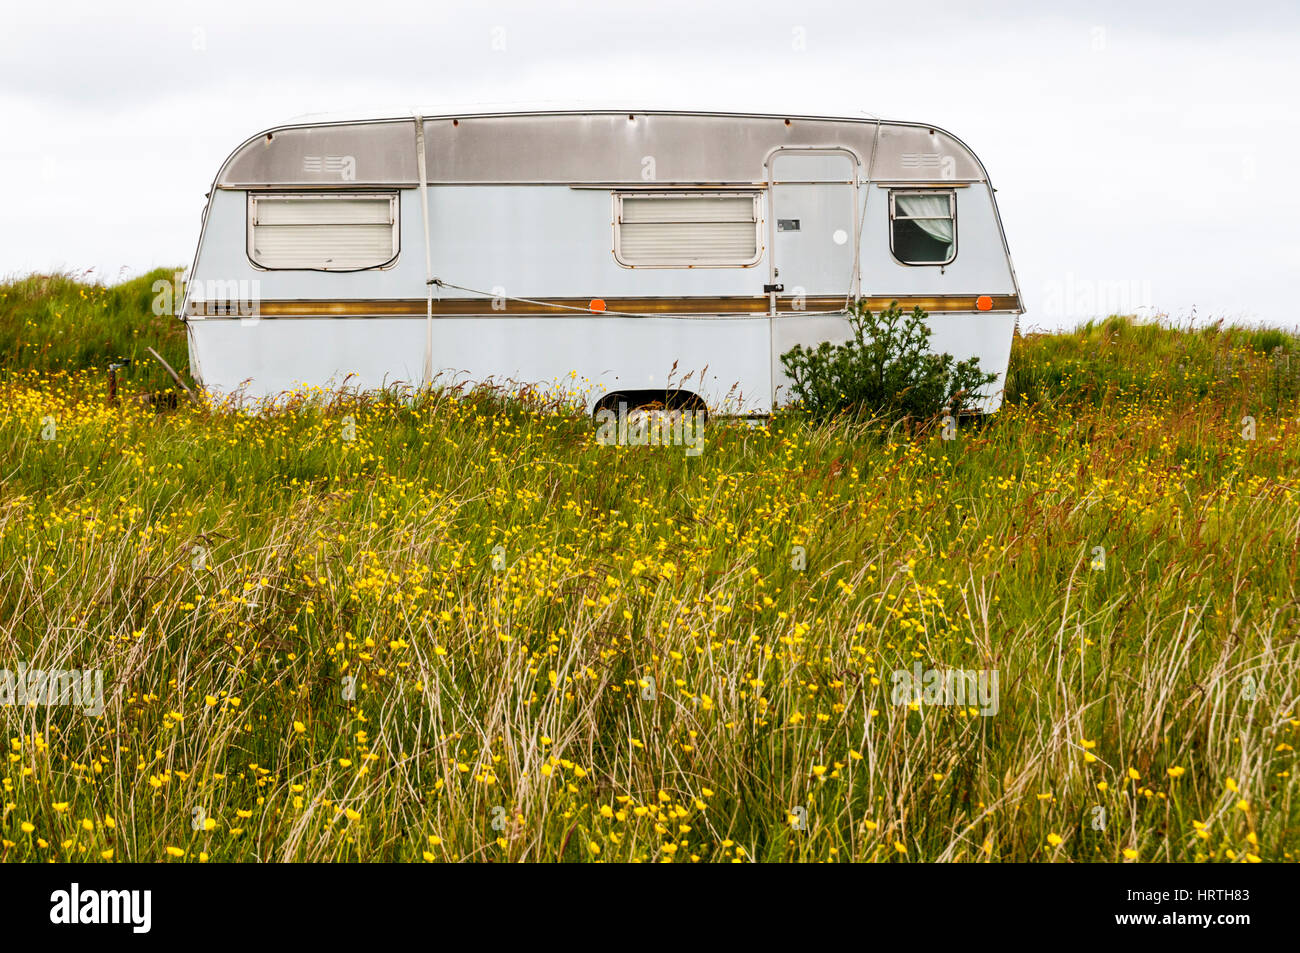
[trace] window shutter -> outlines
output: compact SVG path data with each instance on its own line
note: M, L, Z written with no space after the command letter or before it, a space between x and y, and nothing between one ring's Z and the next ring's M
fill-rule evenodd
M755 193L716 195L625 195L621 197L619 228L619 260L626 264L666 265L712 264L717 265L740 265L753 263L758 253Z
M356 270L382 266L394 259L398 250L396 196L391 194L375 195L298 195L252 196L250 208L250 257L256 264L270 269Z

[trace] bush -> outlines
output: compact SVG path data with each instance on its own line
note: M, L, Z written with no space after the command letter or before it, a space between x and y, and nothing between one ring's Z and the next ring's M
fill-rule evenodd
M954 413L971 404L981 389L996 380L996 374L980 372L978 358L957 362L948 353L934 354L927 349L930 335L925 312L918 307L906 315L896 301L876 316L859 302L848 313L854 337L842 346L823 342L815 350L798 345L781 356L782 365L793 382L791 390L797 406L816 418L826 418L842 413L867 414L895 419L904 417L931 418L943 410Z

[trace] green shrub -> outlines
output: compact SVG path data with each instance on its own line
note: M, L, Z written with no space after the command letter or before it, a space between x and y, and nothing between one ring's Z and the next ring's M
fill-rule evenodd
M824 341L815 349L797 345L780 357L792 384L791 391L796 406L818 419L844 413L892 418L930 418L945 409L953 414L970 405L984 387L996 380L996 374L981 372L977 358L958 362L948 353L934 354L927 348L931 334L924 311L918 307L906 315L896 301L876 315L859 303L849 311L852 339L839 346Z

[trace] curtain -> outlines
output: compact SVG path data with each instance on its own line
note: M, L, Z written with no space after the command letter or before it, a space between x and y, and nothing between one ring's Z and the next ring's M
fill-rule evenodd
M954 223L951 215L950 200L948 193L930 195L918 194L895 195L896 216L912 218L917 226L935 240L948 244L953 243L954 233Z

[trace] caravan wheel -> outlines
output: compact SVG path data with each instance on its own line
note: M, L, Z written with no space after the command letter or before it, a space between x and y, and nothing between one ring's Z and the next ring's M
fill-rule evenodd
M679 390L667 392L643 391L617 392L606 395L593 409L593 421L599 422L602 411L620 414L625 406L627 423L640 422L662 422L664 417L671 413L704 412L706 421L709 417L705 402L694 393Z
M631 396L618 394L618 400L607 400L592 413L597 430L597 440L601 443L628 443L632 445L675 445L679 443L695 447L702 438L702 429L707 419L707 411L702 401L674 399L670 396L666 401L662 395Z

